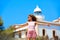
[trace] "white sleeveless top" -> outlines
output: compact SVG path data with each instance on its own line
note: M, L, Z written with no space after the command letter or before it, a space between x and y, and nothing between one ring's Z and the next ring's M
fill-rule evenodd
M33 21L31 22L27 22L28 24L28 30L35 30L35 22Z

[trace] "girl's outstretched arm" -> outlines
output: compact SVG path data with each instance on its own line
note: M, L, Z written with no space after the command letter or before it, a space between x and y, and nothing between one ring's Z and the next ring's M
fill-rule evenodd
M28 25L28 23L23 24L19 25L20 27L24 27Z
M40 24L50 26L51 25L60 26L60 24L59 23L49 22L39 21L41 22L38 21L35 23Z
M24 23L26 24L21 24L17 25L18 27L16 29L24 27L28 25L28 23Z
M41 25L50 26L50 23L48 23L36 21L37 26L38 25Z

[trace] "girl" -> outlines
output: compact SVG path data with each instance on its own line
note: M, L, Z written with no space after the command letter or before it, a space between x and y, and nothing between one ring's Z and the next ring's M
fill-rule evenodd
M37 20L35 16L33 15L29 15L28 18L28 22L22 25L19 26L21 27L28 26L27 35L28 40L30 40L32 37L32 40L36 40L36 36L37 36L35 28L36 25L40 24L40 22L37 22Z

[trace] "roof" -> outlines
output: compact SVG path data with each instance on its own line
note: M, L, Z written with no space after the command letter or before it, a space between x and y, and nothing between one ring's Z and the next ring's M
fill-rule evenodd
M60 17L57 19L53 20L53 22L59 22L60 24Z

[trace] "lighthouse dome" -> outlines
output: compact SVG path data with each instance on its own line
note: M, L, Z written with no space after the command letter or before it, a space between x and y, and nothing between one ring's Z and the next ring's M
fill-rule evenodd
M39 6L36 6L36 9L35 7L34 12L41 12L41 8L40 10Z

